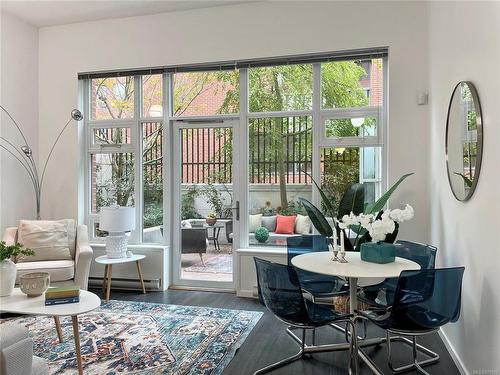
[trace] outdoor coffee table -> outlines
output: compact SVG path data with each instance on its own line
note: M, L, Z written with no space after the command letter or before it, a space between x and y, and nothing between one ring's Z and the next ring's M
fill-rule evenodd
M95 260L98 263L105 265L105 268L103 282L103 291L106 290L106 302L108 302L110 297L110 292L112 277L112 266L116 264L120 264L132 262L136 263L137 270L141 284L144 295L146 292L142 272L139 261L145 258L145 255L138 254L134 254L129 257L117 258L108 258L106 255L97 257Z
M0 297L0 312L28 315L34 315L53 316L59 341L63 343L63 337L59 319L62 316L71 316L72 321L73 333L75 344L75 350L77 359L78 373L81 375L83 374L83 367L81 354L79 330L78 315L84 314L93 310L100 306L101 302L100 298L96 295L90 292L84 290L80 290L79 303L74 303L46 306L44 295L36 297L29 297L23 293L19 288L15 288L10 296Z

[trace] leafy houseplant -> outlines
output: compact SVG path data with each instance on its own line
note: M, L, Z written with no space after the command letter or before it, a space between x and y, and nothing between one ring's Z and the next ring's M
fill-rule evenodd
M23 245L17 243L17 244L7 246L5 242L1 240L0 245L0 296L7 296L11 294L14 287L16 276L16 267L14 263L11 259L11 257L16 258L20 255L29 256L34 255L34 251L30 249L24 248Z
M410 173L404 175L376 201L370 204L364 204L364 189L363 184L352 184L348 187L341 200L336 213L331 202L322 188L313 180L314 183L320 194L322 202L325 208L326 215L332 218L336 217L341 218L352 213L357 216L362 213L366 215L372 215L379 220L382 216L384 207L392 194L403 181L414 173ZM329 238L333 236L333 229L323 213L307 199L299 198L314 226L319 233ZM344 241L347 251L359 250L362 243L372 241L369 232L364 228L358 225L353 225L349 228L357 234L354 245L350 241L345 230L339 226L334 219L334 227L338 234L344 236ZM394 231L386 236L385 242L394 242L397 236L398 226L396 222Z

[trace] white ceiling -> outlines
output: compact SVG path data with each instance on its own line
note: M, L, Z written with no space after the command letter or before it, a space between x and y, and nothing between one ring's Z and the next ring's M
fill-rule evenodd
M98 20L112 18L118 18L187 10L245 3L251 1L242 1L220 0L216 1L206 0L84 0L0 0L2 10L14 15L32 25L39 27Z

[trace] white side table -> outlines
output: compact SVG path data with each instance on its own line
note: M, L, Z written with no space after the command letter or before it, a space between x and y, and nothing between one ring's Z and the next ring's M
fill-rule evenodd
M98 263L105 265L105 268L103 282L103 290L106 294L106 302L109 302L111 284L112 276L112 266L115 264L120 264L132 262L135 262L137 269L142 288L144 295L146 292L142 272L139 261L145 258L145 255L137 255L135 254L130 257L118 258L108 258L106 255L98 257L94 260Z
M17 314L53 316L59 340L61 343L63 340L59 317L62 316L71 316L72 320L73 332L78 369L78 374L83 375L83 367L80 346L80 341L78 321L78 315L89 312L100 306L101 302L100 298L96 295L90 292L84 290L80 290L79 303L74 303L46 306L44 295L33 297L27 297L19 288L15 288L10 296L0 297L0 311Z

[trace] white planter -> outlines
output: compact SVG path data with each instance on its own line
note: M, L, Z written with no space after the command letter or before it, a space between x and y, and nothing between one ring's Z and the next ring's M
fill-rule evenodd
M9 296L12 292L15 284L16 276L17 269L15 264L9 259L0 262L0 297Z

